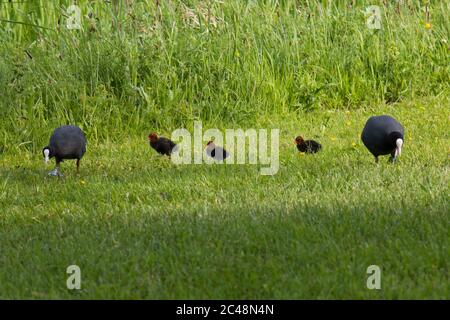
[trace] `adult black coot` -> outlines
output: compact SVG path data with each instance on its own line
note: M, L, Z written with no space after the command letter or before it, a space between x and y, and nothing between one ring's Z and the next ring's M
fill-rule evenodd
M76 159L77 173L79 172L80 161L82 158L86 150L86 139L84 133L79 127L71 125L67 125L56 128L50 138L49 145L43 148L43 154L45 162L48 163L49 159L54 157L56 161L56 166L54 170L49 173L49 175L60 176L60 162L66 159Z
M386 115L379 116L371 116L366 123L361 135L361 138L364 144L367 148L374 156L377 163L378 161L378 156L390 154L391 155L390 159L393 163L401 153L404 140L404 128L397 120L390 116Z

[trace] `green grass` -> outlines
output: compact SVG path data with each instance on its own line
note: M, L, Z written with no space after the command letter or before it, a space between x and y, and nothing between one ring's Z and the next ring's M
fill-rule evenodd
M77 1L83 16L81 30L66 30L66 9L73 1L0 1L0 298L341 298L449 298L449 166L450 26L448 1L404 0L399 8L380 0L342 1L315 0L249 1L158 1L149 0ZM150 149L146 137L151 130L167 136L178 127L192 129L194 120L201 120L205 128L280 128L280 171L274 176L260 176L258 166L192 165L176 166ZM63 162L64 179L48 177L40 154L54 128L63 124L77 124L86 132L89 143L80 176L76 176L74 162ZM391 166L385 158L377 166L358 138L368 116L383 113L394 115L406 127L406 140L400 162ZM325 146L321 153L313 156L298 155L292 140L298 134L317 139ZM66 287L66 268L73 263L82 268L82 291L69 291ZM364 11L370 4L382 7L382 30L367 29ZM382 290L366 289L366 268L374 263L382 268Z
M449 206L448 119L442 116L442 103L448 104L448 100L432 99L423 104L407 104L348 112L320 111L299 114L297 118L276 122L281 128L280 170L275 176L260 176L256 165L173 165L168 158L156 155L148 146L144 135L131 137L119 143L90 144L82 166L82 173L76 177L74 162L63 163L64 178L50 178L39 154L27 152L4 154L2 159L0 201L2 215L0 221L0 298L250 298L414 298L448 298ZM390 165L385 157L378 165L359 140L359 134L366 118L375 112L393 114L407 127L404 151L397 165ZM314 156L299 155L291 140L300 132L317 138L324 144L324 151ZM82 290L74 292L66 289L66 267L72 264L80 266L82 273ZM366 288L366 268L374 263L382 268L382 289L371 291Z
M404 1L399 14L393 5L384 7L381 0L358 1L354 7L349 7L347 1L312 0L304 1L184 1L160 1L160 8L154 0L130 1L129 7L109 5L101 1L79 1L83 16L81 30L66 30L66 8L74 1L35 1L26 3L1 3L0 10L0 114L4 119L0 133L0 147L11 149L24 142L30 150L39 151L42 142L48 139L45 127L53 128L63 123L76 123L82 126L94 140L112 140L140 134L150 126L166 130L188 125L195 119L217 123L253 126L276 113L288 117L295 112L325 109L357 109L367 105L379 105L449 94L450 72L450 26L448 1L429 1L431 30L425 30L425 1ZM366 27L365 9L375 3L382 8L382 30L371 30ZM48 28L55 31L5 21L21 22ZM198 16L199 25L190 23L192 16ZM62 22L58 30L58 18Z

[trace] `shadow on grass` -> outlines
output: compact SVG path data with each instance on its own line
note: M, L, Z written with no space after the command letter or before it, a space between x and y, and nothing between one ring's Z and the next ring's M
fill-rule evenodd
M69 212L40 218L38 223L32 219L3 226L1 246L0 288L2 298L36 298L33 293L40 292L45 298L70 298L74 295L65 288L66 267L74 263L82 269L82 289L75 298L154 298L249 299L370 298L445 298L447 293L446 282L448 235L446 214L438 209L407 205L400 214L368 204L360 207L354 207L336 204L335 208L308 206L261 208L247 206L231 211L212 209L207 213L184 210L177 212L147 212L141 209L97 213L96 208L84 213ZM374 263L383 269L381 292L366 289L366 268Z

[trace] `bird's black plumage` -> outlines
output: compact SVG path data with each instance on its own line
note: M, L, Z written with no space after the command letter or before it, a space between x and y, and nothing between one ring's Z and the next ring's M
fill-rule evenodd
M83 132L79 127L71 125L65 125L67 126L62 126L55 129L50 138L49 145L43 148L43 152L45 155L45 149L49 150L49 158L55 158L57 167L58 168L60 162L61 162L65 159L77 159L77 168L79 167L79 163L86 151L86 146L87 142L85 136Z
M176 146L174 142L167 138L163 137L157 137L156 134L152 134L149 136L150 146L160 154L170 156L170 155Z
M216 158L216 152L217 154L217 158L220 159L226 159L228 156L228 154L226 150L222 148L218 147L220 148L215 147L211 152L211 157Z
M404 128L397 120L390 116L386 115L382 115L380 116L373 116L368 119L362 132L361 137L362 141L367 148L376 158L380 155L385 155L390 154L393 159L395 151L397 138L398 139L404 140Z
M298 136L295 140L295 141L298 151L306 153L316 153L322 149L322 145L318 142L313 140L305 140L300 136Z
M216 160L221 161L225 160L229 155L229 153L223 148L214 144L213 141L209 141L206 147L206 154Z

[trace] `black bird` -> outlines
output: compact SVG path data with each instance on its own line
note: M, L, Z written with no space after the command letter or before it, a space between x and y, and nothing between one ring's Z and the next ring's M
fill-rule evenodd
M361 137L362 141L367 148L374 156L377 163L378 161L378 156L390 154L390 158L391 162L395 162L396 158L400 155L404 140L404 128L397 120L390 116L386 115L379 116L373 116L368 119L362 132Z
M61 174L59 171L61 162L65 159L76 159L77 173L79 173L80 160L81 160L86 150L86 145L87 141L83 132L79 127L71 125L56 128L50 138L49 145L43 148L43 154L45 162L48 163L49 159L55 157L56 163L55 169L48 174L51 175L60 176Z
M216 146L213 141L209 141L206 146L206 148L205 150L207 155L215 159L215 160L222 161L228 157L230 155L229 154L226 150L219 146Z
M296 136L295 141L297 148L300 152L309 153L316 153L322 149L322 145L319 143L313 140L304 140L302 136Z
M149 143L150 141L150 146L160 154L170 156L172 152L176 151L176 146L177 146L174 142L167 138L163 137L158 137L158 135L154 132L148 136Z

